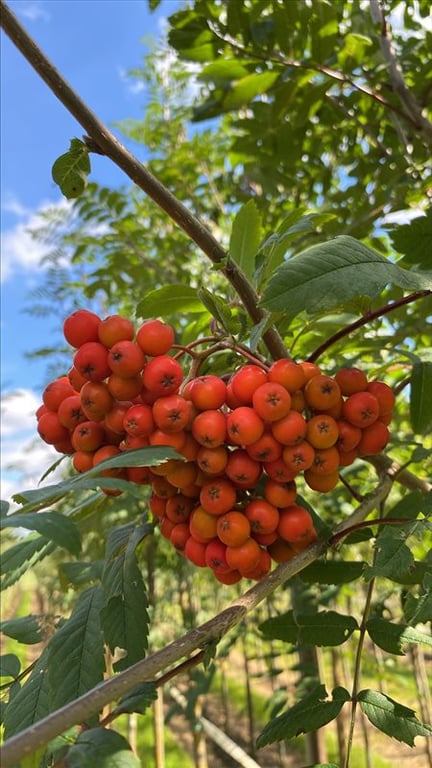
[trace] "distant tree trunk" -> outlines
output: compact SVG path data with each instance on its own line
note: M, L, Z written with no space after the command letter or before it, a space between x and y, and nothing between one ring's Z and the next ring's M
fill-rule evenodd
M419 646L413 645L409 647L409 652L414 673L417 688L419 708L423 722L431 723L432 718L432 709L431 692L429 684L428 675L426 669L423 649ZM425 739L425 749L429 768L432 768L432 745L430 739Z
M299 645L297 649L299 660L299 667L300 675L308 679L308 685L304 686L305 690L310 689L320 681L319 660L316 646L311 646ZM311 764L327 763L327 753L323 729L319 730L305 734L305 738L306 760ZM297 578L292 581L290 589L292 598L292 605L295 613L304 613L310 611L310 606L314 609L315 604L307 586Z
M207 749L205 732L200 721L202 714L202 704L200 699L198 698L195 704L194 711L195 721L193 725L194 755L195 764L196 768L208 768Z
M249 747L253 756L256 756L255 739L255 720L253 702L250 675L249 661L245 639L245 635L243 632L241 636L243 657L244 663L246 698L248 717L249 741Z
M339 764L344 766L346 758L346 732L345 721L346 717L344 707L341 711L336 719L336 726L338 746L339 756ZM344 677L341 662L340 649L336 648L332 648L331 651L333 678L333 684L335 688L344 685Z
M128 740L132 750L136 755L137 753L137 713L131 713L128 717Z
M154 732L154 744L155 764L155 768L165 768L165 756L164 733L164 720L163 697L163 690L161 685L157 691L157 697L153 704Z

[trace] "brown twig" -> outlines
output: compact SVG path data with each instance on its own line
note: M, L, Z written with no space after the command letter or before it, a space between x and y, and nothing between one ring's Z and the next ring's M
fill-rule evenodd
M387 314L405 305L427 296L432 295L432 291L428 289L416 292L384 306L372 312L368 312L356 321L344 327L330 337L313 351L306 359L310 362L314 362L330 347L342 338L350 334L354 331L378 318Z

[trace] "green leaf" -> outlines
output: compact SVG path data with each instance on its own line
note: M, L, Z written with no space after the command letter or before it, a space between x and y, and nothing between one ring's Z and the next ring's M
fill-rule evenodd
M55 161L52 168L52 177L54 181L60 188L65 197L69 199L79 197L84 190L87 184L87 177L91 169L89 157L89 148L81 141L77 139L71 139L69 150Z
M41 642L44 638L45 633L44 628L44 624L45 616L31 614L30 615L22 617L5 620L0 622L0 630L6 635L13 638L19 642L25 644L35 644Z
M411 746L414 746L416 736L432 736L432 727L421 723L417 718L414 711L407 707L399 703L382 693L367 689L359 692L358 697L362 711L370 721L374 725L381 731L394 738Z
M254 200L250 199L238 212L234 220L230 239L229 250L230 255L250 280L255 270L255 259L262 237L262 225L261 216Z
M317 584L335 585L348 583L357 579L363 575L366 566L366 562L354 561L325 561L321 562L315 562L301 571L299 575L302 580L309 584Z
M18 657L14 654L9 653L0 656L0 677L8 677L17 678L20 673L21 663Z
M198 291L198 295L205 306L223 329L230 334L234 334L238 332L240 327L239 321L232 315L231 309L227 303L226 299L209 290L202 286Z
M426 215L422 215L415 218L407 224L392 227L389 232L391 241L394 248L400 253L404 255L404 261L409 263L418 265L426 269L430 269L431 265L432 220L432 206L426 210Z
M26 513L34 509L40 509L60 499L68 493L102 486L108 488L118 488L132 493L137 492L139 496L143 490L133 483L116 478L100 477L99 473L103 470L117 467L152 466L158 465L171 458L182 459L185 458L168 446L148 447L135 449L121 453L100 463L94 468L55 485L47 486L38 489L21 492L14 495L13 499L18 503L27 505L18 514Z
M198 79L203 82L212 81L216 82L220 81L225 82L227 81L238 80L244 77L248 74L248 70L243 63L233 59L227 59L223 60L217 60L203 67L203 68L199 74Z
M381 618L377 617L369 619L366 625L366 628L373 642L387 652L397 655L404 655L403 646L410 643L422 643L432 647L432 638L429 636L405 624L396 624Z
M223 99L222 104L225 111L237 109L269 90L279 77L279 71L268 71L263 73L253 74L249 74L233 83L231 88Z
M151 683L141 683L128 694L119 701L113 712L116 715L135 712L143 714L157 697L157 688L155 683Z
M425 574L422 587L422 591L418 598L410 593L407 594L403 605L403 609L405 620L411 625L430 621L432 614L432 574Z
M368 580L375 576L379 576L396 580L398 583L404 574L408 574L414 567L414 558L411 551L405 543L405 539L409 536L413 529L413 524L406 526L401 526L397 528L390 526L383 528L377 537L376 542L376 555L374 565L366 568L365 573L365 579Z
M150 291L146 294L138 304L136 310L136 316L141 318L154 317L158 317L162 311L165 316L178 312L182 312L201 313L206 309L198 296L197 289L181 284L169 284Z
M61 514L54 512L46 512L42 514L34 513L24 513L19 512L0 519L0 524L4 527L27 528L25 529L36 531L59 546L63 547L73 554L78 555L81 548L81 539L78 529L73 521Z
M6 550L2 555L2 567L3 577L1 581L1 591L15 583L22 575L54 550L55 546L52 541L48 541L45 537L37 536L31 534L22 541Z
M295 614L292 610L279 616L270 618L261 624L259 628L267 638L278 639L294 644L325 646L333 646L341 644L347 640L354 630L358 629L358 624L353 617L343 615L333 611L326 611L304 614Z
M47 674L47 665L48 649L45 648L36 663L28 679L9 700L6 710L4 721L4 737L7 739L46 716L50 712L49 693L49 684Z
M82 731L75 743L69 750L67 754L67 768L104 768L140 768L141 763L137 756L133 753L129 744L125 738L114 730L100 727Z
M348 691L342 688L335 688L332 693L332 700L328 700L328 695L324 685L319 685L286 712L272 719L265 727L257 739L257 747L261 748L276 741L290 739L305 733L317 730L337 717L343 706L350 698Z
M150 530L150 526L146 527L136 528L129 524L110 531L108 536L105 566L102 577L102 586L105 598L105 602L101 615L103 629L105 638L112 651L118 648L125 650L125 656L115 664L115 670L119 671L142 659L146 653L149 627L148 604L147 595L142 575L137 563L135 551L137 545Z
M58 566L62 583L71 584L78 586L82 585L90 581L100 580L102 575L103 561L95 561L91 562L82 561L78 562L68 562L60 563Z
M377 297L388 284L393 284L406 289L422 289L432 287L432 276L403 270L357 240L348 236L339 236L332 240L309 248L280 266L271 277L265 289L261 305L272 311L285 311L287 317L292 318L301 311L316 312L335 308L358 296Z
M432 362L416 362L412 368L410 394L410 414L411 422L414 433L426 433L432 428L432 399L431 395L432 389Z
M50 684L52 691L52 708L56 709L86 692L101 682L105 670L104 647L100 621L100 613L103 603L103 596L100 586L93 586L82 592L69 619L67 619L52 637L48 645L49 655L49 664L48 671Z

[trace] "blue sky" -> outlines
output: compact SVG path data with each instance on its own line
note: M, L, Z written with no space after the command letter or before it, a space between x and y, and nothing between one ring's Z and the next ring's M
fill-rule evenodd
M8 497L13 487L30 487L50 463L53 453L38 441L33 450L30 466L26 446L35 434L34 409L39 404L46 373L45 363L25 360L25 354L45 342L49 345L52 320L34 319L23 313L29 291L38 281L39 270L38 263L44 248L30 239L27 229L37 222L38 211L49 205L61 202L63 198L51 178L53 160L68 149L70 138L83 136L83 129L56 98L2 31L1 36L1 223L2 245L1 298L2 427L3 437L2 461L3 479L2 497ZM160 35L166 17L178 7L178 0L163 0L156 12L150 14L146 0L10 0L8 6L55 66L100 119L111 127L115 121L128 117L142 117L146 95L127 75L128 70L139 66L151 40ZM126 182L126 177L112 162L104 158L92 156L92 180L115 187ZM59 307L59 325L64 320ZM6 467L16 465L13 471Z

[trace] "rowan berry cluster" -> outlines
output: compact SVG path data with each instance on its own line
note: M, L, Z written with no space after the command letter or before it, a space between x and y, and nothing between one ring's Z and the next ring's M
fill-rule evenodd
M270 571L272 562L285 562L317 538L311 513L297 501L297 480L301 476L308 487L319 492L332 491L339 479L339 469L352 463L357 457L379 452L386 446L395 398L391 387L380 381L369 381L359 368L341 368L333 377L323 374L316 364L280 359L268 365L257 359L222 377L212 374L187 376L179 359L188 349L176 347L174 328L159 319L146 321L136 330L129 319L113 314L104 319L86 310L79 310L64 320L64 339L75 349L71 371L48 384L43 393L43 403L36 413L40 437L63 454L71 454L74 469L80 473L121 452L148 446L170 445L183 457L154 467L130 467L102 472L152 487L148 505L164 537L197 566L210 567L219 581L231 585L243 577L258 580Z

